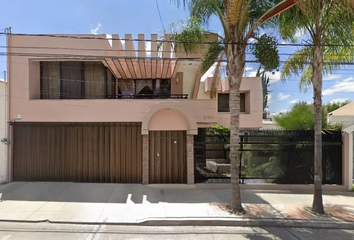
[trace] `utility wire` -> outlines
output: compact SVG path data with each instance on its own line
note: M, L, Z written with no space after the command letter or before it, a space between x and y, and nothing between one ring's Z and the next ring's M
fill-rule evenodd
M0 48L19 49L41 49L62 50L83 51L96 51L117 52L142 52L159 53L163 52L170 53L177 53L175 54L182 53L186 53L183 51L177 51L177 52L170 50L172 51L154 50L136 50L116 49L112 49L92 48L79 48L59 47L47 47L27 46L5 46L1 45ZM282 56L311 56L308 54L304 54L292 53L294 54L288 53L280 53L277 55ZM340 56L344 57L347 56L349 57L353 55L349 54L324 54L324 56ZM246 54L250 55L254 54L250 52L246 52ZM196 51L189 54L198 53L200 53Z
M12 34L6 33L0 33L0 35L25 36L37 37L39 36L43 37L60 38L78 39L93 40L111 40L116 41L114 40L129 41L135 41L139 42L142 41L146 42L169 43L182 43L203 44L215 44L215 41L205 41L201 42L191 41L181 41L167 40L161 39L157 40L147 39L131 39L123 38L103 37L103 38L91 36L90 37L86 36L79 36L65 35L43 34L32 34L10 33ZM306 44L284 43L279 43L276 45L281 46L307 47L311 46L312 47L316 45L312 44ZM328 44L324 44L323 47L354 47L354 45L344 45ZM234 45L239 44L252 45L256 45L256 43L243 43L231 42L229 43L219 43L222 45Z
M156 2L157 10L159 15L160 21L164 31L165 34L166 32L162 18L159 6L158 1L159 0L154 1Z
M130 57L122 56L124 57L114 56L115 57L109 56L88 55L68 54L51 54L31 53L9 52L0 52L0 56L20 56L37 57L44 58L42 57L53 58L75 59L98 60L113 59L138 60L139 58L134 57ZM164 60L179 61L195 62L199 62L203 61L199 58L169 58L151 57L147 57L145 58L141 58L139 59L154 60ZM354 65L354 62L348 63L350 62L336 62L335 65ZM312 62L306 61L296 61L296 63L308 64L312 64ZM247 60L244 62L249 63L259 63L258 61L254 60ZM281 60L280 63L287 63L287 61L285 60ZM227 63L227 60L222 60L219 62L226 63ZM332 62L323 62L326 63L334 63Z

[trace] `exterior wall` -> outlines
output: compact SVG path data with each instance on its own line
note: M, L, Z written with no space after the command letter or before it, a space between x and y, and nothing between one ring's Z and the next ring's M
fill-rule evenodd
M350 134L346 133L343 133L343 150L342 154L343 158L342 170L343 176L343 184L347 190L352 190L352 177L350 176L351 168L350 166L352 161L349 151L351 147Z
M240 89L241 92L246 92L246 113L241 113L240 118L240 128L262 128L263 124L262 123L262 116L263 112L262 110L263 106L261 78L252 77L243 78ZM218 124L224 126L230 126L230 113L218 113ZM228 81L225 77L222 81L222 92L228 92Z
M328 118L328 122L333 123L340 123L344 124L344 127L349 126L354 124L354 116L348 116L330 115L329 113Z
M246 78L244 77L240 87L240 91L246 94L245 101L245 113L241 113L240 118L240 128L261 128L265 126L262 122L263 107L261 78L251 77ZM209 93L211 86L211 78L207 78L205 82L201 82L198 93L198 99L210 99ZM230 113L217 113L218 117L217 124L228 127L230 126ZM229 86L227 78L223 78L221 82L218 87L218 92L227 93L229 92Z
M149 184L149 135L144 135L142 136L143 146L142 144L143 150L143 154L142 173L142 183L145 184Z
M350 175L349 178L350 180L351 178L354 185L354 133L352 132L350 133L349 134L349 144L351 147L351 149L349 151L349 159L351 159L351 161L349 163L349 169L353 169L351 177Z
M188 126L185 120L181 114L177 111L172 109L166 109L158 112L154 114L152 118L150 120L148 129L152 131L169 130L188 130Z
M39 62L42 59L59 61L61 56L79 56L85 59L104 59L107 54L106 50L111 48L109 42L103 39L105 35L94 36L101 39L87 40L83 39L63 38L8 35L9 53L21 52L25 54L20 56L12 55L8 58L9 87L9 99L10 99L8 120L14 120L15 115L21 115L21 121L34 122L141 122L148 110L154 105L172 100L90 100L86 99L80 100L44 100L39 99L40 93ZM173 101L177 105L192 112L197 124L205 126L219 124L229 126L229 114L217 114L217 100L186 100L182 100ZM256 82L256 78L249 78L241 84L241 91L250 91L250 113L241 115L240 127L245 128L260 128L262 124L262 101L261 97L257 97L256 91L261 90L261 83ZM198 69L198 63L194 61L180 61L177 65L176 73L183 73L183 93L192 96L196 74ZM19 46L24 47L29 46L38 48L16 48L12 46ZM173 91L180 92L179 84ZM93 35L78 35L80 37L91 36ZM55 56L51 54L60 54Z
M194 140L193 135L187 135L187 184L193 184L195 183L194 168L194 156L193 152L194 144Z
M275 122L271 121L263 121L263 125L262 129L267 130L280 129L280 128Z
M205 82L200 82L200 86L199 86L197 99L210 99L210 92L205 92Z
M7 138L7 123L6 119L7 111L7 101L6 94L7 96L6 89L6 82L0 82L0 139ZM8 175L7 152L7 145L4 143L0 143L0 183L3 183L8 182Z
M183 77L184 77L183 72L178 72L175 77L174 76L171 80L171 94L183 94L183 88L184 84Z

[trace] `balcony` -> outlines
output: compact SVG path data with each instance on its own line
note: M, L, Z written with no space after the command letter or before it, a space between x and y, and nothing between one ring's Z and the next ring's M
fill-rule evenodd
M106 99L188 99L188 94L119 94L117 95L107 95Z

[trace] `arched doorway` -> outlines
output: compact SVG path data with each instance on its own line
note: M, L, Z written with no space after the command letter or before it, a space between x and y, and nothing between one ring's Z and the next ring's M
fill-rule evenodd
M186 134L188 127L188 125L181 113L177 110L173 109L164 109L155 113L151 118L148 126L149 130L149 183L153 184L170 183L187 183L187 165L186 142Z

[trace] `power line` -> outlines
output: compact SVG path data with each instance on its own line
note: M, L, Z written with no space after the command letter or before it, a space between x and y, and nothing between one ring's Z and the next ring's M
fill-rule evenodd
M113 59L138 60L139 58L134 57L130 57L122 56L124 57L114 56L115 57L109 56L90 55L66 54L55 54L35 53L5 52L0 52L0 56L18 56L39 57L56 58L73 59L98 60ZM139 59L154 60L168 60L175 61L199 62L203 61L199 58L174 58L148 57L144 57L146 58L141 58ZM350 63L346 62L337 62L334 64L339 65L354 65L354 62ZM296 63L308 64L312 64L312 62L304 61L297 61ZM259 63L258 61L252 60L247 60L244 62L249 63ZM280 63L287 63L287 61L285 60L281 60ZM219 62L227 63L227 60L222 60ZM333 63L331 62L323 62L326 63Z
M137 50L116 49L112 49L92 48L79 48L59 47L46 47L26 46L0 46L0 48L21 49L42 49L61 50L65 50L86 51L96 51L117 52L142 52L161 53L165 52L170 53L186 53L183 51L174 51L154 50ZM308 54L289 53L280 53L277 55L282 56L312 56ZM348 56L348 57L353 55L350 54L324 54L324 56L344 56L342 57ZM196 53L200 53L196 51L194 52L190 52L190 54ZM246 54L250 54L254 54L250 52L246 52Z
M201 42L193 41L181 41L167 40L161 39L157 40L147 39L133 39L121 38L105 37L103 38L91 36L90 37L86 36L61 35L47 34L32 34L10 33L12 34L6 33L0 33L0 37L2 35L24 36L42 37L61 38L77 39L92 40L109 40L116 41L114 40L127 41L135 41L139 42L142 41L146 42L169 43L182 43L203 44L215 44L215 41L205 41ZM277 43L278 46L284 46L305 47L312 47L316 45L312 44L305 44L285 43ZM349 44L347 45L326 44L320 46L327 47L354 47L354 45ZM243 43L231 42L229 43L220 43L223 45L234 45L239 44L250 45L254 45L257 43Z
M164 32L165 33L166 32L162 18L160 11L159 4L158 5L158 0L154 1L156 2L157 10L159 15L160 21L162 25Z

